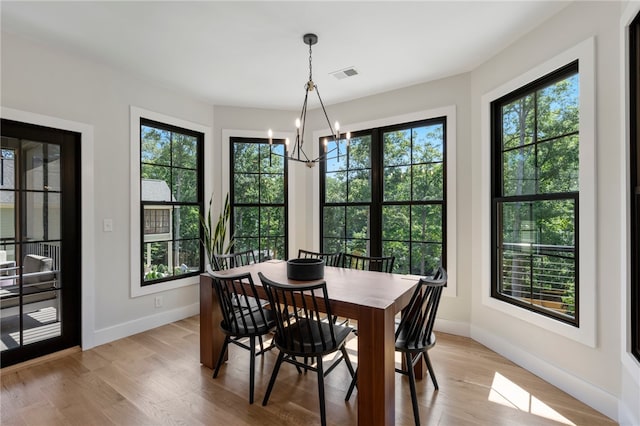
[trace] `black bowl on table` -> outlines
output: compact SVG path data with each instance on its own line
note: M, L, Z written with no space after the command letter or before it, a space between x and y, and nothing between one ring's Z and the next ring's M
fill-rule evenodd
M291 259L287 261L287 276L289 279L301 281L309 281L322 279L324 276L324 265L325 263L323 259L309 258L297 258L295 259Z

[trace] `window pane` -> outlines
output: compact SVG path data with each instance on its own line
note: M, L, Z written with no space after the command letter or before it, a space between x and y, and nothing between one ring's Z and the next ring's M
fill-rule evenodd
M148 236L162 234L166 234L161 237L164 239L171 238L171 212L172 208L163 206L144 206L144 229L145 241L149 240Z
M371 138L370 134L365 136L357 137L350 140L348 151L349 155L348 158L348 167L350 170L359 169L367 169L371 168ZM341 153L343 152L341 148Z
M411 193L411 179L408 166L397 166L393 167L384 168L384 201L409 201Z
M265 236L285 236L285 228L284 207L262 207L260 210L260 226L261 228L260 235Z
M502 203L499 210L502 214L503 227L502 232L503 238L501 264L500 291L506 295L516 297L527 303L532 303L564 315L573 316L575 312L574 300L575 290L575 202L571 200L548 200L542 201Z
M143 256L144 264L144 281L149 281L161 279L171 275L169 268L170 261L173 254L169 247L172 243L169 241L160 241L156 242L152 242L143 244L144 250Z
M284 168L284 158L282 157L284 154L284 144L271 144L273 145L263 144L260 149L260 157L261 161L260 166L260 170L264 173L276 173L283 174ZM246 165L241 168L246 168Z
M323 210L323 237L345 238L345 213L346 207L338 206L339 207L330 206L326 206Z
M346 170L347 166L347 145L345 140L338 141L328 141L327 146L327 156L328 158L326 163L327 171L330 172L338 171L342 170ZM355 139L351 140L351 144L355 143Z
M0 238L4 240L7 239L15 239L16 220L15 199L15 193L12 191L0 191L0 201L3 207L0 210Z
M358 238L369 239L369 207L365 206L346 206L346 238Z
M502 149L514 148L532 143L535 132L534 108L535 102L533 94L521 98L513 102L502 107Z
M412 162L415 163L439 162L443 161L444 129L444 124L437 124L428 126L413 128L413 143Z
M260 239L260 246L259 261L263 261L271 259L284 259L285 255L284 238L282 237L277 238L273 237L270 238L264 237Z
M411 163L411 130L409 129L384 133L383 137L384 151L384 166L387 167L392 166L407 165Z
M175 236L178 239L198 239L199 237L200 222L199 217L199 208L196 206L178 206L173 209ZM165 214L170 213L167 209Z
M383 223L382 236L383 240L410 241L410 229L409 225L410 219L410 206L406 205L387 205L382 207L382 225Z
M55 240L60 239L60 229L61 225L60 208L60 193L36 192L26 192L24 195L25 199L26 213L26 223L23 232L23 237L28 240Z
M233 164L235 173L253 173L258 171L259 157L259 144L253 143L245 143L237 142L233 144L233 151L234 159Z
M197 169L197 137L177 133L173 133L173 138L172 151L173 161L172 166L176 167L193 169L193 170Z
M328 253L337 253L345 251L344 241L343 239L329 238L323 238L323 250Z
M503 195L507 196L536 194L535 150L535 145L504 152L503 157Z
M3 147L0 152L0 189L15 189L17 180L16 178L15 155L15 149L5 149L3 145L11 143L20 144L19 140L12 138L2 137L2 143Z
M172 271L174 276L182 275L188 273L196 272L199 270L200 258L200 241L197 239L192 239L190 240L179 240L174 243L173 266Z
M579 87L578 74L563 80L538 91L538 105L537 109L538 115L538 139L545 139L565 135L569 133L578 132L579 119Z
M441 205L413 205L411 208L412 217L411 236L411 241L434 242L440 243L443 242L443 233L442 224L443 220L442 207Z
M284 203L285 194L284 175L282 174L262 174L260 180L260 199L261 203L270 204L277 203L281 204Z
M410 256L409 255L410 244L404 241L383 241L383 247L382 256L395 256L393 272L406 274L409 273Z
M172 201L171 191L169 185L171 181L171 168L167 167L147 165L143 164L141 167L141 201L161 201L168 202Z
M567 192L578 191L579 187L579 148L578 143L579 139L578 134L539 144L538 160L539 164L539 186L538 193L544 193Z
M233 177L234 192L233 195L235 204L246 204L257 203L259 198L259 174L252 174L236 173Z
M371 191L370 170L366 169L364 170L352 171L348 172L348 177L349 181L348 188L348 193L347 202L369 202L371 199Z
M369 256L369 240L363 239L347 239L345 242L345 247L346 247L345 251L352 254L364 256Z
M443 163L436 163L434 164L415 165L412 167L413 179L413 201L442 200L444 197L444 170Z
M173 169L173 185L172 189L174 201L181 202L197 202L198 192L197 194L198 184L198 178L197 171L193 170L179 169Z
M258 250L259 244L259 238L244 238L246 237L238 238L234 238L235 242L233 249L234 252L239 252L249 250Z
M233 209L234 215L234 220L235 228L234 237L237 239L241 237L248 237L253 236L257 237L259 234L259 207L236 207ZM239 251L236 247L235 251Z
M411 269L409 273L424 276L429 275L440 265L442 248L440 244L415 242L411 244Z
M141 139L142 143L141 150L141 162L145 163L163 165L169 166L171 164L170 149L171 132L143 125L141 127Z
M60 146L46 143L23 141L23 160L25 184L25 189L32 190L60 191Z
M326 173L325 184L326 189L325 196L325 202L330 203L335 203L344 202L347 198L347 172L337 172L335 173Z

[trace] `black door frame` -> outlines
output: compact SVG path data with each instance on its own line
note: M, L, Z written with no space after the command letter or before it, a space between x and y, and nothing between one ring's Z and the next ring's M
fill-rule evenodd
M81 344L81 286L82 266L80 261L81 253L81 134L76 132L5 119L1 120L1 131L3 136L55 144L60 146L60 183L62 192L61 207L61 235L62 245L60 259L60 266L62 286L61 293L61 336L2 351L1 355L2 367L11 365Z

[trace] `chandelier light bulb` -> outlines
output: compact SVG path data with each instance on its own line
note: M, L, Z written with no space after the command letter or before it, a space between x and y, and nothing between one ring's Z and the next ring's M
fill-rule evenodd
M296 118L295 124L296 128L298 128L299 130L301 123L299 118Z

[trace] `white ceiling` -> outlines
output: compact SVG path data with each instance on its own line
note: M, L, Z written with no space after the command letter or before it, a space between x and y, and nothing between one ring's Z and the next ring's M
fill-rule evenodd
M297 110L301 105L308 74L308 46L303 43L302 36L308 32L316 33L320 40L313 48L313 75L326 105L345 101L470 71L566 6L566 1L389 1L385 2L237 1L155 2L151 1L87 2L0 2L2 30L65 49L217 105L226 105ZM328 73L354 66L358 76L338 80Z

